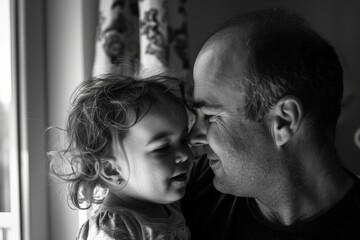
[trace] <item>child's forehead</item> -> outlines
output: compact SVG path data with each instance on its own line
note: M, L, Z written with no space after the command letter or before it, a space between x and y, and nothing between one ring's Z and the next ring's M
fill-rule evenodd
M181 101L174 96L165 93L160 90L154 91L149 91L147 95L141 98L139 104L139 120L149 114L154 114L159 117L164 116L175 119L183 119L187 117L187 114L184 106Z
M160 132L164 132L168 133L173 132L184 132L188 127L188 120L187 113L185 107L175 102L158 101L154 101L149 105L147 105L148 109L142 109L138 114L137 122L131 127L127 133L125 138L132 138L136 135L137 136L142 136L142 138L146 138L150 133Z
M149 99L160 104L169 105L174 105L174 107L182 108L183 106L182 101L173 93L169 90L167 90L161 89L157 87L151 86L147 94L148 99Z
M153 92L143 97L140 101L140 111L144 111L148 112L151 108L161 109L163 115L164 114L182 113L186 110L184 106L180 100L173 96L170 96L161 92L155 93L157 92Z
M132 99L127 108L124 115L119 114L118 121L125 121L130 126L135 124L138 122L151 112L155 113L156 117L168 116L175 120L176 119L182 119L187 116L185 108L181 100L167 89L160 86L149 84L147 90L140 95L139 94L137 99ZM120 105L124 105L121 103L122 95L121 93L118 94ZM155 111L151 110L155 108Z

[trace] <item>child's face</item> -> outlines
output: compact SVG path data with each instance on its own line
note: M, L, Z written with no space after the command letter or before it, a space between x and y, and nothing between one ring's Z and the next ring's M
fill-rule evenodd
M187 142L188 124L187 115L184 107L171 101L163 102L156 102L154 101L150 109L144 117L129 130L123 142L128 160L129 168L123 167L122 176L128 184L121 190L121 194L125 194L130 197L151 202L160 203L170 203L178 200L185 194L185 187L190 175L190 169L193 164L193 156Z

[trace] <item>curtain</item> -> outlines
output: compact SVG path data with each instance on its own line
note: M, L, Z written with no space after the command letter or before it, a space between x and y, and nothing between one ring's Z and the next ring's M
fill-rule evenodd
M160 71L165 68L170 68L181 74L186 74L190 69L188 47L188 35L186 17L186 0L173 0L171 1L163 0L99 0L98 24L97 29L95 49L95 55L93 67L93 75L103 74L111 71L119 65L122 61L129 62L139 63L143 69L152 69L155 71Z

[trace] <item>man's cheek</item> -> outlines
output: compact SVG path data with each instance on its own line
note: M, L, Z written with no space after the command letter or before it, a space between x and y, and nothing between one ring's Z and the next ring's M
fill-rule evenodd
M214 122L209 126L208 133L208 141L211 146L213 143L220 146L226 144L228 135L229 132L227 127L225 127L225 125L220 123L217 121L218 122Z
M225 139L230 136L233 131L227 122L220 118L218 118L212 122L211 127L213 128L214 134L220 137L221 138L225 138Z

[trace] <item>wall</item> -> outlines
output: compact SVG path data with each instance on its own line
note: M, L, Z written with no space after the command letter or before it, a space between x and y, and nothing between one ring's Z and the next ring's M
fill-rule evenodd
M283 6L298 13L307 19L313 26L319 32L335 47L341 59L344 70L344 108L338 124L336 144L341 158L346 167L357 174L360 174L360 146L356 146L354 139L355 131L360 128L360 68L357 66L360 61L360 1L342 0L308 0L296 1L274 0L270 1L266 0L215 0L211 1L205 0L197 0L195 1L188 1L188 23L190 42L191 63L193 63L204 39L217 25L232 16L245 12L260 8L273 6Z

